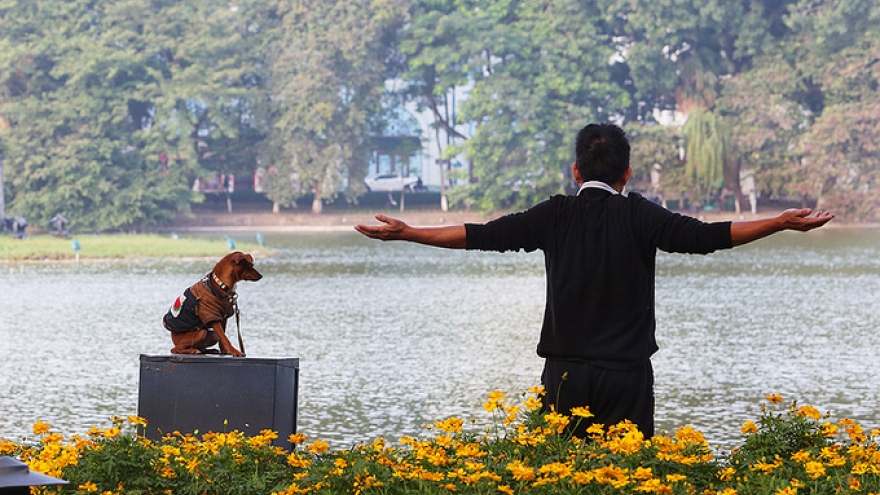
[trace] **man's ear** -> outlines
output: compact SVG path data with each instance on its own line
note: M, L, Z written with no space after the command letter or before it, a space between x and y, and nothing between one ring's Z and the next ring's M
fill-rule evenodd
M632 170L631 166L628 166L623 176L623 180L624 186L630 179L632 174Z
M573 178L578 185L582 184L584 182L580 175L577 165L576 161L575 163L572 164L572 170Z

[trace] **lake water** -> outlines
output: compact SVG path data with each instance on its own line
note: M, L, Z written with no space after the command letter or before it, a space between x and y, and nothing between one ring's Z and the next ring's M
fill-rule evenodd
M299 431L339 448L381 436L393 441L404 435L424 435L423 424L451 416L476 419L478 427L490 423L481 406L489 390L501 389L513 396L539 382L542 361L534 354L545 298L542 254L449 251L404 243L380 243L352 233L266 235L267 246L277 249L273 257L257 260L263 281L239 284L242 330L249 357L296 357L300 359ZM773 392L832 413L834 418L850 417L868 428L880 427L880 231L826 230L806 234L784 233L748 246L704 256L659 254L657 284L658 334L661 350L654 356L657 428L671 430L688 423L703 431L712 444L724 448L737 444L741 423L757 418L764 395ZM174 298L211 268L211 261L155 261L103 263L0 265L0 437L21 441L38 419L50 423L56 431L70 434L109 424L110 416L136 414L140 354L165 354L171 343L159 320Z

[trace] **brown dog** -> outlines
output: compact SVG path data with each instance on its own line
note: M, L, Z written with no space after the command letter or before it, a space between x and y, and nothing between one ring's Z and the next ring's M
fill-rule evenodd
M235 314L237 310L235 284L241 280L258 281L263 277L253 266L253 258L249 253L233 252L223 257L204 278L186 290L174 302L163 318L163 326L169 330L175 347L171 349L171 353L180 354L217 353L243 356L243 352L235 348L230 342L225 333L227 319ZM208 348L219 343L219 350Z

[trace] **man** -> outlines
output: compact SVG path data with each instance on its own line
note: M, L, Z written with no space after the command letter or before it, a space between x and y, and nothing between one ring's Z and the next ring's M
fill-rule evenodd
M657 249L669 252L704 254L750 242L783 230L807 231L822 226L833 218L832 214L803 209L787 210L775 218L751 221L707 223L669 211L636 194L622 194L633 170L629 166L630 146L623 130L613 124L591 124L580 130L576 142L576 161L572 166L573 177L580 187L576 196L555 196L523 212L510 214L484 224L416 228L382 214L375 217L384 225L355 227L361 234L383 240L404 240L440 247L500 251L541 249L545 256L547 287L545 312L537 353L546 360L541 380L547 393L545 403L566 414L575 406L588 406L593 414L592 422L612 425L628 418L647 436L653 436L653 373L649 357L656 351L654 296L655 257ZM580 437L591 423L583 420L573 432Z

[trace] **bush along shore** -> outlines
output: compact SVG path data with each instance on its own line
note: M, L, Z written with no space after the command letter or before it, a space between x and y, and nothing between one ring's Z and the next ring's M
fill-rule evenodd
M533 388L514 403L501 392L492 392L483 407L493 415L494 427L476 432L468 432L458 417L435 421L424 438L403 437L393 446L382 438L344 450L328 450L328 442L295 434L290 437L291 450L271 445L278 435L269 430L248 438L239 432L181 434L176 432L154 442L140 435L146 422L140 417L114 418L109 428L93 428L82 435L64 438L43 421L34 425L35 438L22 444L0 439L0 454L19 458L36 471L67 480L70 485L41 488L41 493L156 494L191 495L212 494L504 494L751 495L844 494L875 495L880 493L880 430L867 431L848 419L834 421L813 406L784 405L779 394L768 395L759 419L744 423L742 443L729 454L715 454L700 432L688 427L647 439L630 423L590 426L587 439L571 438L568 427L591 416L587 408L573 410L571 416L541 410L542 390Z
M0 262L51 261L94 260L117 260L151 258L219 258L234 249L255 253L268 251L257 243L252 236L239 235L237 239L216 235L212 237L182 237L177 235L141 234L87 234L69 239L47 235L35 235L22 240L0 235Z

